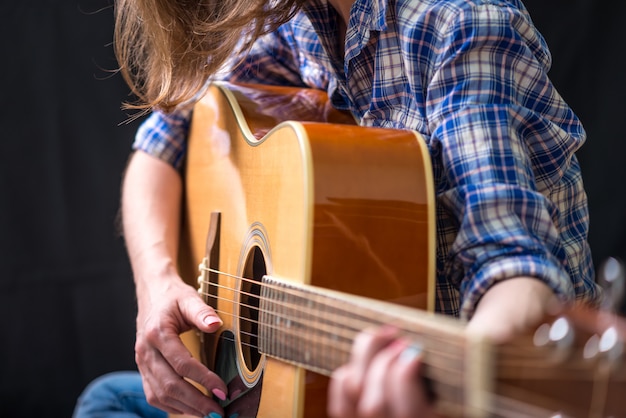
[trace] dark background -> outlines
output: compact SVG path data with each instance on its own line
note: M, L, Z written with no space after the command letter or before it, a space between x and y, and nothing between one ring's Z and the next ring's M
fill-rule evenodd
M588 134L588 141L578 153L588 194L591 218L590 240L596 266L610 256L626 261L626 137L623 126L626 116L626 33L624 26L626 15L626 2L611 3L609 8L606 3L590 0L533 0L526 3L534 18L536 24L545 36L552 51L554 61L551 77L561 93L581 118Z
M0 32L1 57L0 72L1 91L0 126L0 417L70 417L77 395L91 379L108 371L134 368L135 301L133 284L123 242L115 228L121 176L137 125L119 125L128 118L119 106L128 96L128 90L121 77L109 72L116 67L112 46L113 11L108 0L34 0L2 2Z
M113 13L110 0L35 0L3 2L0 30L2 61L0 68L1 95L0 114L0 325L0 417L69 417L78 394L90 380L108 371L135 368L133 351L135 306L133 285L123 243L115 227L121 176L137 123L121 124L128 116L119 107L129 93L120 76L108 71L115 68L112 46ZM552 49L554 63L551 75L558 89L582 119L590 137L579 155L589 196L592 221L590 237L596 265L612 255L626 260L625 137L622 129L626 108L624 74L626 36L622 26L626 15L626 3L606 3L589 0L530 0L525 2Z

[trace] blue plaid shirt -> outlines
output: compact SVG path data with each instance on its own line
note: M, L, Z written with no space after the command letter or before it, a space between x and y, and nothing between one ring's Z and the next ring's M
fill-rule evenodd
M482 294L496 282L512 277L531 276L544 281L565 300L583 299L594 303L600 295L595 284L590 251L586 238L588 227L588 210L580 169L574 153L585 141L585 132L576 116L559 95L547 76L552 61L546 43L532 23L525 6L518 0L355 0L348 24L344 56L338 46L337 13L323 0L313 0L289 22L271 34L259 39L243 63L227 72L229 80L320 88L328 92L335 107L351 111L362 125L417 130L426 139L432 157L437 197L437 265L436 310L469 318ZM139 129L134 147L166 160L178 168L184 156L190 109L167 115L155 112Z

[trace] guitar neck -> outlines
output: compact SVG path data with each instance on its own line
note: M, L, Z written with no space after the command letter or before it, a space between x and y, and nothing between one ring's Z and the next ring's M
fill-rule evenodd
M429 380L441 403L460 406L467 410L474 408L484 409L484 396L489 379L488 373L490 356L487 344L481 339L471 338L465 333L463 324L455 319L408 307L321 288L294 283L265 275L261 289L259 323L259 348L264 354L321 374L330 375L334 370L348 361L353 340L361 331L385 324L391 324L423 350L426 364L425 377Z

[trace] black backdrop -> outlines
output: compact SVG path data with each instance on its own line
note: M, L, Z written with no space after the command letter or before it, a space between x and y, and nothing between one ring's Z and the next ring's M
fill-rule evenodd
M120 77L104 70L115 68L112 50L112 0L35 0L4 2L0 29L2 98L0 108L0 344L0 417L69 417L78 393L91 379L107 371L134 368L133 350L135 305L132 281L122 242L115 228L121 175L137 123L119 125L127 116L118 108L128 92ZM626 220L624 141L621 124L625 117L624 55L626 40L622 22L626 15L626 3L605 4L591 0L528 0L527 5L551 47L555 61L551 75L557 87L583 120L590 138L579 154L589 195L592 220L590 237L596 264L610 256L626 258Z
M536 24L544 34L552 50L554 61L551 75L559 90L581 118L588 133L588 141L578 153L589 199L591 218L590 240L595 261L597 266L608 257L618 257L626 262L626 136L622 125L626 116L626 32L623 27L626 16L626 3L621 2L613 3L608 8L606 3L590 0L532 0L526 2L533 15Z
M112 46L113 13L109 0L36 0L3 2L0 35L2 61L0 72L1 91L0 136L0 417L70 417L76 397L89 380L109 370L134 368L134 289L122 241L114 226L118 207L120 180L136 125L119 125L126 117L119 107L129 92L121 78L108 71L115 68Z

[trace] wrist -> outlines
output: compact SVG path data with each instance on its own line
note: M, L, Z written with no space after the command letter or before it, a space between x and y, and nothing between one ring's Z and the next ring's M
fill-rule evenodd
M537 325L550 311L556 300L553 290L546 284L540 280L530 277L518 277L501 281L490 288L479 301L473 316L468 324L468 331L479 333L496 342L504 341L528 330Z

